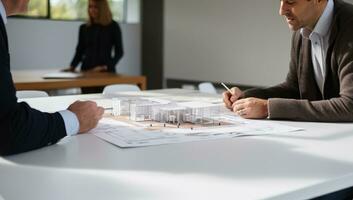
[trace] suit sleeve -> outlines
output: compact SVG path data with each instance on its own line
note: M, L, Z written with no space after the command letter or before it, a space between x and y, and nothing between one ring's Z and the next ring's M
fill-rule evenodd
M2 96L0 104L1 105L0 122L0 155L9 155L28 151L46 146L54 143L66 136L65 124L60 114L58 113L44 113L31 108L27 103L17 103L17 100L15 96L15 90L12 82L11 75L7 70L4 74L3 66L1 66L0 79L0 88Z
M65 124L60 114L58 113L44 113L37 110L30 108L29 104L23 103L18 103L12 111L7 116L9 120L8 134L8 146L3 153L6 154L14 154L28 151L36 149L53 144L57 143L61 139L66 136Z
M115 68L116 65L123 56L124 53L123 50L122 33L119 24L115 22L113 22L113 41L114 51L114 55L111 61L108 66L108 71L110 72L114 72L116 71Z

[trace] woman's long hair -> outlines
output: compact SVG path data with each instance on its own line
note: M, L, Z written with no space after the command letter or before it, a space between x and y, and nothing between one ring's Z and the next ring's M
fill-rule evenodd
M104 26L109 25L112 21L112 13L111 11L107 0L90 0L93 1L97 4L98 12L98 16L97 20L93 20L89 14L89 7L87 10L89 18L88 25L90 25L94 23L99 24Z

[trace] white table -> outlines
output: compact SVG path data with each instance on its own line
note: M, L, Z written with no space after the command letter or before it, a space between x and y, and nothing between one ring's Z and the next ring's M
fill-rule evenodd
M141 199L299 199L306 199L336 191L353 185L353 123L315 123L278 121L281 123L305 128L305 131L281 135L272 135L197 142L138 148L122 149L99 139L93 135L87 134L64 139L56 145L25 153L0 159L0 195L7 199ZM31 105L42 110L46 108L51 109L65 107L76 99L98 99L102 95L83 95L79 96L54 97L31 99L26 100Z

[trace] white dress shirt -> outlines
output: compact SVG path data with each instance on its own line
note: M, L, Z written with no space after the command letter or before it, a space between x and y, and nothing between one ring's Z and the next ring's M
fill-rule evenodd
M313 31L306 28L302 28L301 31L302 36L308 39L310 39L311 43L311 48L313 68L317 84L322 94L323 94L324 85L326 73L326 62L327 52L329 44L330 30L330 26L333 19L334 9L334 4L333 0L329 0L323 13L317 23Z
M59 112L64 120L66 132L68 136L71 136L77 134L79 130L79 122L77 116L72 112L68 110L59 111ZM4 23L5 25L7 22L7 18L6 11L3 4L1 0L0 1L0 13Z

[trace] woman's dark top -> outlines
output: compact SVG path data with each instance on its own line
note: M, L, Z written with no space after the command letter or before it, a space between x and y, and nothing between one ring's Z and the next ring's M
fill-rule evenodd
M105 26L96 24L89 25L85 24L81 24L79 31L79 39L75 55L71 63L71 66L76 68L79 63L82 62L81 71L84 71L92 69L97 66L102 65L106 65L108 72L116 72L115 67L118 61L122 58L123 54L123 49L121 29L117 22L113 21L110 24ZM114 47L114 55L112 50Z

